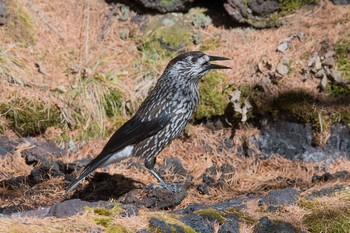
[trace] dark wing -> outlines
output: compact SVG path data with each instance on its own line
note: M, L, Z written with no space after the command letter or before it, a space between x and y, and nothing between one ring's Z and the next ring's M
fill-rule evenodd
M129 145L132 145L145 139L155 134L165 127L171 118L170 114L163 113L158 117L150 121L141 121L141 117L135 116L128 121L114 133L105 146L100 154L88 164L84 168L82 173L69 187L66 192L68 192L75 188L82 179L83 179L93 171L103 164L116 152L124 148Z

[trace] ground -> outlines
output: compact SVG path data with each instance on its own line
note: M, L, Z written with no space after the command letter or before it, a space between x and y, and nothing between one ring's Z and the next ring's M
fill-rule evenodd
M162 151L156 163L162 165L166 158L176 156L186 170L186 175L173 174L170 169L165 169L162 175L168 182L189 180L187 174L193 177L187 191L188 195L182 202L170 210L180 210L194 203L209 205L235 198L242 198L250 195L265 196L271 191L291 187L298 191L298 201L272 212L267 211L268 204L262 204L254 198L246 200L239 227L241 232L253 232L262 216L275 220L290 223L299 230L318 232L323 229L329 232L340 232L350 228L347 217L350 212L349 201L350 178L319 179L315 182L313 177L345 171L350 172L350 161L345 158L330 161L310 162L287 159L278 154L261 159L262 152L246 139L259 134L260 125L255 123L263 118L278 120L287 118L291 115L299 122L313 124L314 143L318 146L324 146L330 136L330 128L335 122L350 126L349 87L330 82L324 91L320 91L320 79L312 77L303 80L302 69L310 69L308 62L312 54L321 51L324 42L330 46L325 51L336 50L338 54L336 68L347 75L350 69L348 64L350 20L349 6L337 6L328 1L319 1L315 6L298 9L286 17L287 23L278 28L256 30L249 27L210 23L191 29L192 35L201 35L200 43L176 44L176 49L205 50L207 54L232 58L225 65L233 68L209 77L216 86L208 95L218 97L209 110L203 101L199 112L182 136ZM153 20L157 15L149 15L138 23L131 22L131 18L137 21L136 13L129 11L126 21L118 18L123 7L109 5L104 1L54 1L40 0L32 1L16 0L7 2L9 17L8 24L0 27L0 133L12 140L33 136L39 140L52 141L69 152L59 159L66 163L95 156L100 152L111 133L133 114L167 64L174 52L165 51L155 56L153 51L147 50L155 35L161 37L161 31L146 33L151 26L142 26L144 22ZM168 210L152 210L142 207L138 216L122 217L114 213L105 215L90 209L72 216L61 218L16 217L6 218L0 217L0 232L83 232L90 231L131 232L149 227L150 218L157 217L173 224L179 224ZM72 194L63 193L69 182L61 176L44 178L44 182L29 187L25 184L16 188L0 187L0 208L17 205L31 209L52 205L71 198ZM136 163L127 161L99 170L122 182L132 182L127 191L157 182L148 172ZM11 153L1 157L0 180L29 175L37 164L28 165L23 158L23 152L34 145L21 141ZM228 103L232 90L240 90L244 99L239 100L243 107L245 97L253 106L254 111L248 111L248 122L240 122L242 114L230 109L227 124L217 125L217 120L223 118L222 100L226 98ZM341 185L340 191L308 200L308 195L336 185ZM287 74L281 75L272 74L283 56L289 57ZM208 192L203 193L198 187L203 181L206 172L221 184L207 186ZM277 51L277 47L287 38L300 32L304 35L301 39L293 38L284 54ZM223 224L221 215L210 209L209 214L216 216L215 231ZM330 211L339 217L330 222L318 220L329 218L323 214ZM101 198L112 201L113 197L87 195L84 200L95 200ZM200 14L206 10L198 9L184 14L184 18L191 19L192 15ZM238 148L242 145L248 147L251 154L243 157ZM294 92L302 97L301 104L295 107ZM217 172L205 171L212 166L220 168ZM223 170L226 163L231 165L230 172ZM174 38L164 38L169 45ZM269 83L265 85L264 77L269 77ZM115 191L115 197L120 197L122 193ZM218 82L216 77L222 77L223 82ZM208 89L203 82L202 90Z

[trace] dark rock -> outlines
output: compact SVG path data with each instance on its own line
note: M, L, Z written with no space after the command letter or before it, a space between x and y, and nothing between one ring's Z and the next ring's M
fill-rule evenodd
M350 0L332 0L333 4L338 5L345 5L350 4Z
M237 233L241 232L239 230L239 225L237 221L231 220L226 221L224 224L223 223L220 227L218 231L218 233Z
M204 204L191 204L186 207L186 208L173 211L172 212L172 213L181 214L190 214L200 209L207 208Z
M194 0L175 0L171 1L155 0L135 0L139 3L144 7L150 9L156 10L162 13L172 12L177 11L183 11L187 9Z
M180 221L194 229L195 231L203 233L213 233L214 231L214 224L206 221L201 217L195 214L189 214L180 218Z
M46 141L39 141L35 138L25 138L24 141L30 143L34 146L32 148L25 150L21 153L25 156L27 164L30 165L38 163L39 161L62 157L66 155L67 153L66 151L58 147L54 142Z
M2 215L6 216L6 215L8 216L14 213L19 212L31 210L32 208L26 205L22 204L18 205L14 205L2 207L0 209L0 216Z
M147 229L140 229L142 230L139 230L135 233L153 233Z
M327 172L325 173L324 174L320 176L318 175L314 175L312 178L312 182L320 181L323 182L330 180L333 178L331 174Z
M248 2L243 0L228 0L224 5L226 10L231 17L234 22L242 24L247 24L253 27L258 28L266 28L277 27L281 25L281 20L277 20L273 22L268 17L275 12L279 11L280 7L279 1L267 0L269 1L253 0L249 0ZM246 2L248 4L248 8L247 6Z
M259 147L262 152L266 153L267 157L274 153L279 154L289 159L293 159L298 155L302 154L311 146L312 140L312 132L310 124L305 126L301 124L288 122L284 121L278 121L270 125L266 125L262 126L259 139Z
M198 185L197 184L197 189L199 192L199 193L204 195L209 194L209 190L206 184L202 183Z
M149 222L149 226L152 230L152 232L172 233L174 232L185 233L185 231L183 227L179 225L175 224L167 223L163 220L158 218L152 217Z
M234 141L230 138L225 138L224 140L224 144L226 148L231 149L234 147L233 142Z
M0 156L3 156L7 154L13 153L18 145L19 145L19 142L10 140L6 137L4 136L0 136ZM1 6L1 1L0 4Z
M258 142L259 149L268 157L272 154L278 154L288 159L299 159L308 162L316 162L328 159L332 160L338 158L345 156L350 157L350 129L347 125L336 124L331 127L331 134L324 148L318 147L313 145L311 125L307 124L306 125L284 121L278 121L270 124L262 125Z
M7 9L5 3L1 0L0 3L0 26L4 25L5 23L6 25L7 19Z
M271 220L267 217L265 216L260 219L258 224L256 228L255 226L254 233L292 233L297 232L295 228L289 223L283 222L281 221L275 222Z
M349 179L350 177L350 173L347 171L340 171L333 174L331 174L327 172L320 176L318 175L314 175L312 178L312 182L320 181L323 182L331 180L340 179Z
M225 209L231 208L240 209L240 210L246 207L246 205L242 203L242 198L235 198L233 199L219 203L215 204L212 204L207 206L208 208L212 208L216 209L220 211L227 210Z
M143 189L133 190L121 198L120 199L121 202L127 204L134 204L137 206L143 206L148 208L161 209L165 209L173 207L181 203L181 202L187 195L186 189L176 183L172 184L169 184L166 188L160 185L150 185L147 189Z
M350 128L349 126L338 124L336 124L331 127L331 134L326 144L325 149L327 151L330 153L334 153L340 155L338 156L346 154L349 160L350 158Z
M114 206L114 204L110 202L105 201L91 202L83 201L79 199L73 199L65 201L56 204L51 207L46 217L53 217L62 218L71 216L83 211L85 206L92 208L97 207L103 207L108 209L112 209Z
M139 212L139 210L135 205L125 204L127 205L122 205L122 208L126 211L121 212L120 215L122 217L128 217L137 216Z
M286 188L284 189L278 190L274 190L270 192L267 196L262 198L262 202L269 205L294 205L297 200L297 192L295 189L291 188Z
M339 185L337 184L331 187L323 188L322 188L316 191L313 191L311 194L307 195L307 198L310 199L321 197L328 196L328 197L332 196L335 192L339 192L346 189L347 188L342 185Z
M28 177L26 176L20 176L18 177L12 178L5 180L1 180L0 183L1 187L5 187L10 190L21 188L19 187L24 184L29 183L28 181Z
M276 212L279 208L275 206L268 206L267 209L267 211L272 212Z
M225 164L224 164L220 167L215 166L215 165L209 168L208 167L204 173L203 172L202 179L203 183L209 186L210 187L214 187L219 186L224 184L224 182L232 178L233 175L235 171L235 168L231 165L227 163ZM217 175L220 174L220 176Z
M53 162L49 162L45 160L37 167L33 169L28 177L28 179L30 186L33 186L44 181L49 179L53 177L61 177L59 176L65 177L65 172L60 170L59 162L57 161Z
M249 8L250 8L255 15L264 16L275 12L279 10L280 8L278 1L274 0L263 0L265 1L259 0L249 0L248 3Z

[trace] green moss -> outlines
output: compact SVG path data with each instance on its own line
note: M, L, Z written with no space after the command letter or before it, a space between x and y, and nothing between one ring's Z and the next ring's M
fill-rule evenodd
M145 32L140 41L138 41L138 49L142 52L144 57L151 60L158 60L164 58L168 58L172 57L180 51L186 50L191 43L192 37L192 30L189 24L177 18L166 15L167 16L154 17L148 25L145 30Z
M228 85L228 78L225 76L216 72L210 72L200 81L199 86L200 95L201 99L200 98L199 104L196 111L194 115L194 120L200 120L204 118L211 118L211 117L223 115L229 103L229 95L233 88L232 86Z
M108 227L110 226L113 221L113 219L109 217L101 216L94 216L93 219L95 222L97 224L107 228Z
M119 203L114 203L115 206L111 209L109 209L101 207L97 207L93 208L87 207L83 208L87 211L91 211L96 214L102 216L119 216L119 213L123 212L124 210L120 205Z
M215 36L213 37L212 37L203 41L200 46L200 51L212 50L213 49L220 47L221 39L221 37L219 36Z
M253 218L253 217L242 211L238 209L234 208L228 208L226 211L232 214L233 214L237 215L240 219L240 220L249 225L253 225L257 223L257 220Z
M166 213L162 215L157 214L155 217L160 219L164 221L174 233L176 232L176 230L175 226L171 226L175 224L183 228L184 232L187 233L198 233L194 229L189 226L186 225L177 219L178 216L172 214L168 214ZM162 233L161 229L159 228L152 228L151 231L157 233Z
M328 203L320 202L316 200L310 201L304 201L298 204L312 212L306 215L303 220L303 223L307 226L308 231L313 232L335 232L333 233L340 232L350 232L350 207L349 203L339 204L334 205L334 203Z
M342 71L343 78L349 81L350 81L350 33L345 39L341 40L335 45L337 62L337 68L341 71Z
M35 30L34 28L34 24L31 18L24 7L22 3L17 0L6 0L5 3L7 7L8 11L8 15L9 19L5 26L7 30L5 34L13 39L17 42L23 43L26 45L34 44L36 40Z
M195 213L201 216L208 216L213 218L216 219L219 224L222 224L226 222L226 218L224 217L224 213L212 208L207 208L209 209L204 209L196 211Z
M118 224L113 224L113 219L116 218L120 218L120 213L124 211L122 207L121 207L119 203L114 203L114 207L111 209L109 209L101 207L97 207L93 208L85 206L84 209L87 211L93 212L94 214L93 219L96 223L96 224L106 227L105 231L107 232L114 233L118 233L129 232L126 228Z
M113 224L108 227L107 228L105 232L110 233L123 233L134 232L132 231L126 230L128 229L123 226L119 224Z
M60 128L64 126L63 122L62 124L63 119L60 111L57 107L41 101L37 101L29 100L25 98L19 99L17 98L8 103L0 103L0 114L4 116L8 121L11 128L15 131L22 136L36 136L45 133L46 129L50 127L56 127Z
M281 0L280 3L281 8L281 12L291 12L300 8L306 5L313 5L317 3L317 0Z

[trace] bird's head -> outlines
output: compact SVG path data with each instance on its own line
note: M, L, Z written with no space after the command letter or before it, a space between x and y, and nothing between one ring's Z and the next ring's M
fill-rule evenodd
M225 57L211 56L205 54L205 53L198 51L193 51L185 53L179 55L170 61L166 69L167 72L173 76L184 78L188 81L194 81L199 82L197 81L212 69L230 69L230 67L209 63L212 61L227 60L231 60Z

